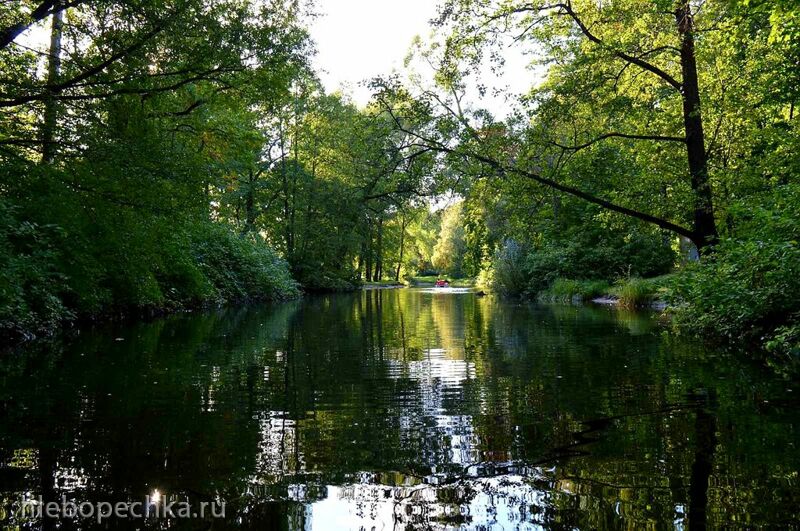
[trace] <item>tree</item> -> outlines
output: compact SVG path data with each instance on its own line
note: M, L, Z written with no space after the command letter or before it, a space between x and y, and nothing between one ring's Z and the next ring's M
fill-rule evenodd
M440 26L453 28L444 45L425 56L438 67L437 81L442 91L429 90L417 95L421 101L420 113L437 108L442 109L448 117L448 125L429 130L432 134L419 139L441 151L471 158L487 166L494 172L525 175L539 183L616 212L642 220L691 239L700 247L710 246L718 239L712 190L708 169L708 156L700 104L701 96L695 47L696 14L686 1L653 3L633 0L611 4L577 1L550 4L480 1L448 1L441 10ZM480 64L486 48L502 36L515 35L515 42L532 42L562 62L550 70L570 77L573 97L585 95L588 101L596 101L595 88L604 96L603 107L619 106L628 101L653 104L651 118L641 116L645 129L663 124L669 129L682 128L682 134L658 131L575 131L572 137L588 139L565 144L560 138L544 135L536 139L539 149L521 152L510 145L518 139L508 139L504 149L486 135L493 122L486 116L464 111L459 94L470 71ZM606 199L547 176L541 169L549 158L546 143L571 154L599 143L618 139L650 143L666 143L670 146L684 146L691 197L687 204L677 206L691 211L689 227L639 208ZM396 84L384 81L382 102L390 108L393 98L388 92L398 93ZM460 137L457 146L441 135L441 130ZM675 109L675 121L664 120L662 114ZM586 92L577 92L577 83L588 84ZM499 136L510 136L512 129L506 126ZM681 103L676 110L674 103L676 97ZM437 114L437 121L442 124L442 114ZM396 113L399 123L405 118ZM641 78L640 72L651 79Z
M434 267L442 273L453 276L460 277L463 273L463 266L465 246L465 235L463 223L463 207L462 202L458 202L445 209L442 218L441 227L438 240L434 249L432 260Z
M295 2L197 2L62 1L6 4L0 9L0 172L0 202L9 214L2 219L0 261L8 266L1 283L21 287L0 300L0 331L20 338L54 331L63 321L115 311L156 311L210 302L291 296L297 290L284 261L249 229L242 238L224 219L220 200L233 175L250 175L255 189L263 141L258 129L259 111L287 97L292 80L307 68L303 56L307 43ZM49 26L51 37L49 48L31 48L18 41L21 31L34 24Z

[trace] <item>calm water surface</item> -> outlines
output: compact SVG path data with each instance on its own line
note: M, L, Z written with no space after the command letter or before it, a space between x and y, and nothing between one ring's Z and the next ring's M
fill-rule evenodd
M22 497L84 501L137 501L158 491L162 500L225 500L225 519L108 520L101 527L221 529L639 529L794 528L800 515L799 387L745 362L664 336L652 317L599 308L519 304L467 293L407 289L370 291L313 298L291 303L179 316L150 323L99 328L57 347L29 347L0 359L0 500L7 508L0 513L9 529L51 527L55 522L12 514ZM60 522L61 528L94 527L90 521L80 518Z

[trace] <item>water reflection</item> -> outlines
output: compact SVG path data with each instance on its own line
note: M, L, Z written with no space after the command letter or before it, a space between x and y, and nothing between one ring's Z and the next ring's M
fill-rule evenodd
M314 298L295 303L172 317L152 323L96 329L60 347L29 347L0 361L0 497L7 506L25 496L55 499L134 501L158 490L164 498L227 501L227 518L214 526L289 529L376 529L705 528L788 525L799 517L797 402L787 383L739 360L663 337L652 318L603 308L528 305L478 297L462 290L381 290ZM208 521L114 521L113 526L208 528ZM52 521L6 519L12 526L47 527ZM76 520L65 526L92 527L91 521Z

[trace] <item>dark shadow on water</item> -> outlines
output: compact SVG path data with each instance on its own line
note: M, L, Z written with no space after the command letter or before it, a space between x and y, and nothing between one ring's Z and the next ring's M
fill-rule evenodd
M744 523L777 528L799 518L797 401L787 390L788 384L746 362L665 336L653 316L600 308L512 303L489 297L408 290L375 290L362 293L318 296L299 302L179 316L135 325L111 325L87 332L58 348L32 345L0 360L0 498L7 507L26 495L81 501L136 501L153 492L192 502L226 500L226 519L213 521L213 528L292 529L423 529L507 527L565 529L671 528L716 529ZM114 521L111 527L209 529L211 521ZM51 526L53 522L10 520L10 524L39 528ZM60 522L63 526L97 527L87 520Z
M709 482L712 472L716 442L716 418L710 410L714 405L714 393L704 389L696 393L698 405L695 415L695 443L696 447L694 461L692 465L689 495L689 529L693 531L703 531L707 529L708 517L708 498Z

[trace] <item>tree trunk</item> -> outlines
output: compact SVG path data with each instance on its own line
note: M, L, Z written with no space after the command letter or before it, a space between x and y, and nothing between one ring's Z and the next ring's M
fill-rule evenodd
M381 280L383 272L382 269L383 265L382 254L382 218L378 218L377 234L376 265L373 280L374 282L378 282Z
M399 257L395 274L395 282L399 282L400 273L403 260L404 252L404 240L406 224L406 218L403 214L401 221L401 231L400 242Z
M371 220L368 220L367 240L366 245L366 254L365 277L366 281L370 281L372 278L373 250L372 239L372 225Z
M677 26L681 39L681 65L683 81L682 87L683 112L689 169L694 197L693 212L695 237L692 239L699 249L716 244L719 237L714 217L712 192L708 176L708 168L702 119L699 86L695 53L693 16L688 1L684 0L675 12Z
M296 96L294 111L294 129L291 150L292 148L294 163L292 169L292 193L291 191L292 203L289 222L291 235L291 254L294 255L297 249L297 243L296 214L298 202L298 179L300 171L299 152L300 135L299 134L299 107Z
M245 199L245 225L243 231L243 236L255 230L256 213L255 204L255 182L256 178L252 170L250 170L248 178L248 186Z
M362 240L360 247L360 251L357 259L357 263L356 278L361 279L363 270L365 256L366 254L366 244Z
M45 101L45 107L41 134L42 152L42 162L46 164L52 164L55 159L56 147L55 143L58 114L58 102L56 98L56 89L48 88L48 95ZM63 29L63 16L64 12L61 8L61 2L57 1L53 13L49 56L48 61L48 77L47 84L49 88L57 85L61 70L62 37Z

